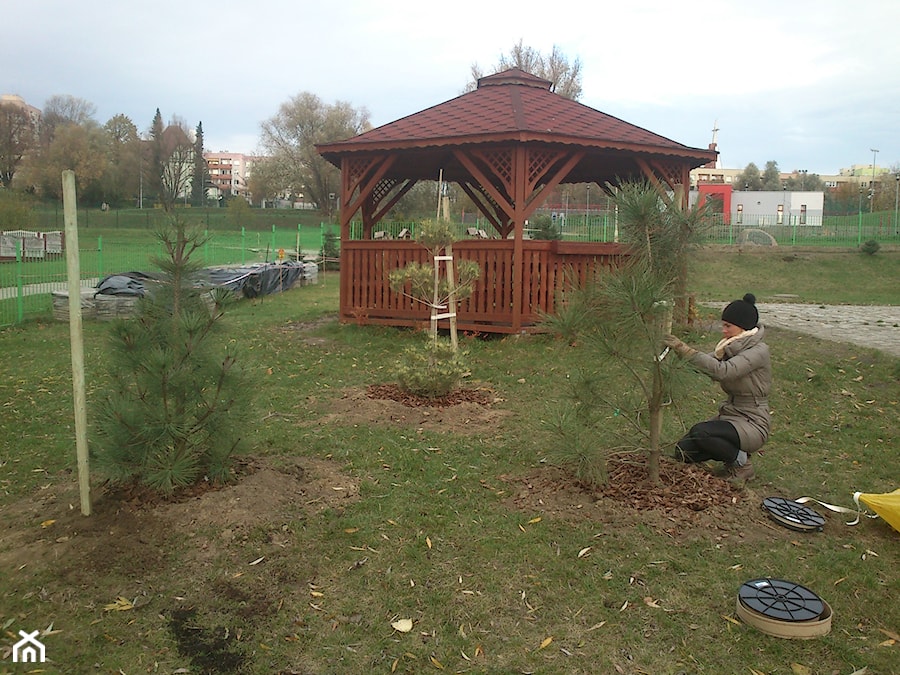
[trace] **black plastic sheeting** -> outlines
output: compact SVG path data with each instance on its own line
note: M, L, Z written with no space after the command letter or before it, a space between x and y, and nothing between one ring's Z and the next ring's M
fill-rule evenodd
M197 286L204 288L222 287L249 298L253 298L283 291L289 289L299 280L310 280L316 278L317 270L314 263L301 263L293 261L261 264L247 266L206 269L197 274L196 281ZM106 276L97 283L95 295L123 295L144 297L153 281L160 276L136 271Z

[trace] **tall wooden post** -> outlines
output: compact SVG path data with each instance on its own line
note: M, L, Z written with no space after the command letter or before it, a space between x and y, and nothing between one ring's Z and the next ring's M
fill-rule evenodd
M84 516L91 515L90 484L88 453L83 345L83 334L81 301L79 251L77 221L77 207L74 170L66 170L62 172L68 291L69 299L69 316L76 445L77 464L81 511Z

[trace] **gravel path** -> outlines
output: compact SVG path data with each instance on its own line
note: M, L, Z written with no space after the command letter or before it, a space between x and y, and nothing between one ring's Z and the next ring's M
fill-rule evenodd
M823 305L782 303L757 303L762 325L788 329L812 335L824 339L848 343L880 350L900 358L900 306ZM704 303L710 307L723 308L726 303L711 303Z

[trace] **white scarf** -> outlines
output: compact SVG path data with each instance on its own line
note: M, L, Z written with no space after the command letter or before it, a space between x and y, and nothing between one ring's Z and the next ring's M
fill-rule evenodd
M725 355L725 348L732 343L742 338L754 335L758 332L758 327L754 327L753 329L743 331L739 334L730 338L724 338L719 341L715 349L715 355L717 359L721 361Z

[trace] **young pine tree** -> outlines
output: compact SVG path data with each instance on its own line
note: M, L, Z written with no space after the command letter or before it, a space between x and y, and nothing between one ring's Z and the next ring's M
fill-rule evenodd
M195 283L199 265L192 257L205 242L205 236L179 219L171 219L156 235L166 254L153 261L160 270L159 282L152 284L139 303L138 317L120 320L113 325L110 343L110 387L100 407L94 443L98 459L114 480L136 480L165 494L203 479L224 482L230 477L230 457L242 446L248 391L232 346L216 337L228 292L203 290Z
M671 331L674 297L680 287L694 235L704 226L704 207L683 211L647 183L624 184L614 198L618 209L620 231L631 248L630 260L619 269L602 275L589 284L568 294L566 306L547 323L587 351L584 371L573 379L571 403L560 416L561 460L574 463L583 481L602 483L605 479L605 465L609 454L624 448L641 449L648 457L648 480L659 482L664 409L670 398L679 365L675 359L662 358L662 338Z

